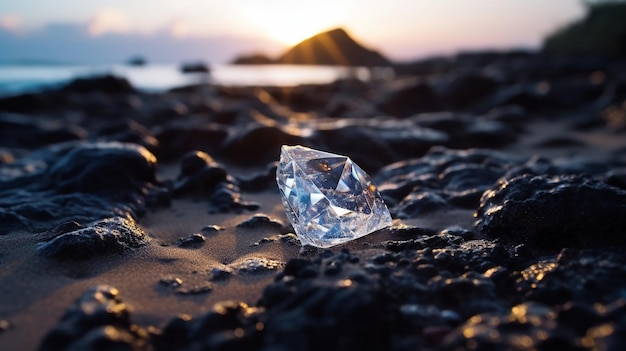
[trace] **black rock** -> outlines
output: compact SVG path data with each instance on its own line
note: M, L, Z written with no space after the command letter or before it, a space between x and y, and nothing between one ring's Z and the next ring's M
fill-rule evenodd
M176 290L176 294L189 296L190 295L203 295L212 292L213 288L213 286L209 284L200 284L202 285L193 286L189 287L179 288Z
M203 194L210 195L216 188L219 183L229 181L227 171L221 165L214 161L211 156L201 151L193 151L184 155L181 160L181 169L180 174L174 184L174 195L178 196L190 194Z
M177 243L178 246L182 248L196 248L200 247L205 244L206 239L202 234L196 233L187 237L179 239Z
M71 125L61 125L40 119L25 115L4 113L0 113L0 145L8 147L27 148L36 148L45 146L49 144L81 140L86 139L88 133L83 129L77 126Z
M176 159L187 152L198 150L209 152L217 150L228 134L227 130L222 126L212 123L206 123L196 126L184 125L167 125L156 129L155 136L158 140L160 146L158 155L160 159L171 160Z
M226 301L215 304L210 312L192 320L189 316L173 319L166 325L161 334L154 337L154 344L157 350L181 350L185 349L192 350L210 349L215 350L258 350L262 341L261 336L264 324L259 321L257 310L242 302Z
M449 143L448 135L429 128L421 128L408 121L402 121L385 118L374 118L370 119L354 118L317 124L317 132L312 139L321 149L348 156L367 172L373 172L392 162L421 156L434 146ZM369 140L365 144L363 140Z
M253 176L244 179L240 177L237 178L241 190L249 192L258 192L273 188L277 190L276 183L276 174L278 162L272 162L267 165L263 171L253 175Z
M494 151L475 149L461 151L435 147L420 159L402 161L383 167L374 179L393 216L397 218L412 218L428 212L452 207L475 208L479 203L480 196L510 169L520 164L520 160Z
M473 107L478 107L480 102L493 94L499 87L499 83L493 79L484 75L475 73L467 73L452 77L450 82L442 89L440 93L442 102L451 110L467 110Z
M263 257L249 257L242 260L234 263L230 265L232 269L241 274L262 274L270 272L275 271L285 266L284 262L277 260L267 258Z
M226 169L213 160L211 156L204 152L200 151L192 151L183 156L181 164L181 172L173 185L173 195L178 196L190 196L203 197L208 199L211 205L211 212L218 213L233 211L239 212L243 210L256 210L259 206L253 203L248 203L241 201L241 197L240 190L234 178L227 173Z
M418 114L409 119L416 124L423 127L445 133L449 136L447 142L439 144L453 148L498 148L513 142L518 138L519 128L515 124L507 123L493 119L488 116L476 116L472 114L462 113L439 112L439 113Z
M118 217L138 216L145 213L147 206L166 204L169 200L169 193L157 184L155 177L156 158L144 148L133 144L111 143L68 143L42 149L3 167L12 176L0 180L0 227L0 233L4 233L17 229L26 229L37 232L46 231L65 222L75 221L79 223L87 223L99 219Z
M480 206L476 213L476 227L488 236L512 242L529 244L536 248L596 247L624 246L626 242L626 192L591 179L577 176L539 176L523 175L518 177L500 181L497 186L485 192L482 196Z
M252 164L257 165L265 165L278 159L281 145L288 145L305 144L304 139L300 136L289 133L277 126L272 126L258 125L253 123L247 126L234 129L222 145L222 150L225 155L230 157L230 161L248 165Z
M626 260L623 250L591 249L580 250L574 249L563 249L555 261L540 262L522 271L522 276L534 283L534 288L530 289L526 286L522 292L531 300L551 305L561 304L571 302L588 305L595 303L607 304L623 297L619 292L626 288ZM532 275L542 274L538 281L532 281Z
M148 335L144 329L130 322L130 313L128 308L122 301L118 295L118 290L110 286L100 285L85 292L65 313L56 327L47 333L38 349L42 351L53 350L141 350L146 348Z
M401 117L408 117L418 113L440 111L444 108L441 105L440 99L436 92L428 84L421 82L413 82L399 88L390 92L388 96L383 97L376 105L381 111L392 116Z
M47 179L49 187L65 193L73 192L94 193L118 193L122 191L135 191L140 192L145 183L155 183L155 169L157 160L149 151L139 145L112 142L108 143L88 143L80 144L67 150L60 159L52 164L47 172Z
M94 222L80 228L74 223L69 226L65 224L58 228L52 230L50 234L46 236L46 240L37 244L37 251L41 256L62 260L88 259L101 255L107 255L129 251L146 245L148 240L142 229L131 219L116 217Z
M569 329L561 327L556 323L556 314L549 307L535 303L525 303L513 307L508 313L501 313L482 314L472 318L449 335L444 342L443 350L482 349L488 350L525 349L553 350L554 349L581 350L576 341L576 334Z
M283 223L276 219L271 218L264 214L259 213L237 224L237 228L265 229L273 229L275 230L283 228Z
M99 76L80 78L75 79L66 85L62 90L66 92L82 93L97 92L112 94L126 94L135 92L135 90L129 82L124 78L117 77L112 75L105 75L103 76Z
M53 103L54 97L46 93L25 93L12 96L2 97L0 99L0 111L19 112L30 112L48 109Z

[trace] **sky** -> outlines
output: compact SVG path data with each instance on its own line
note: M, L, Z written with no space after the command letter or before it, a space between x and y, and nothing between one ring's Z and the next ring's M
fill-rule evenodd
M583 15L585 10L581 0L307 0L93 0L89 1L61 0L3 0L0 10L0 61L27 59L84 62L123 60L135 55L145 56L149 61L205 60L214 63L228 62L238 55L262 52L274 57L291 45L324 30L342 27L365 46L378 50L391 59L400 61L440 54L449 54L465 50L527 48L538 48L546 34Z

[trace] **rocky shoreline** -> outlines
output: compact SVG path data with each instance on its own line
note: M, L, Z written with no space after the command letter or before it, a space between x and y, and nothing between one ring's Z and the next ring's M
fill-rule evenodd
M54 350L193 350L384 349L403 350L530 349L617 350L626 346L626 138L626 62L596 57L553 57L530 53L475 53L399 66L395 79L364 81L346 79L331 84L290 87L252 87L190 86L159 94L139 92L123 79L108 76L79 79L60 89L0 98L0 297L0 348ZM274 179L281 146L298 144L349 156L373 177L395 221L391 227L329 250L302 248L284 214Z

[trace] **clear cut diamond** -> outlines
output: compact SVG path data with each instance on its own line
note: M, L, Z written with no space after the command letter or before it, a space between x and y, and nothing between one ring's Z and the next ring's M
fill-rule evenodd
M282 146L280 158L276 176L286 214L302 244L307 244L319 247L329 247L361 237L391 224L391 216L376 187L366 173L348 157L316 150L301 146Z

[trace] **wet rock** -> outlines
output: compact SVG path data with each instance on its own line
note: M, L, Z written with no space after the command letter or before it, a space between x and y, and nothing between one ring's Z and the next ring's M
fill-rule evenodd
M195 194L201 193L206 194L211 194L216 188L218 183L229 181L227 171L221 165L214 161L210 155L201 151L195 151L185 154L181 160L181 168L179 176L174 184L174 194L178 196L192 193Z
M626 241L626 192L592 179L576 176L539 176L523 175L515 178L502 180L496 186L483 194L480 205L476 213L476 228L488 236L512 242L529 244L535 247L551 249L567 247L591 247L624 246Z
M7 177L0 182L0 218L4 219L0 224L0 233L21 229L39 232L48 230L55 226L67 222L74 221L85 223L100 219L115 217L139 216L145 212L148 206L157 206L169 203L169 193L158 185L155 179L156 158L144 148L133 144L109 143L71 143L44 148L10 164L0 166Z
M319 128L317 134L320 140L320 144L325 145L320 149L327 150L332 150L336 153L348 156L356 163L367 172L377 169L389 163L394 161L393 150L374 134L374 131L366 127L345 123L339 125L324 125ZM368 140L368 143L362 143L361 140Z
M622 189L626 190L626 169L620 169L618 170L612 170L606 173L606 183L612 186L618 187Z
M33 117L26 115L4 113L0 113L0 145L8 147L27 148L38 148L49 144L70 141L74 141L86 139L88 134L84 129L73 125L61 125L52 121Z
M248 229L272 229L274 230L281 229L284 225L278 220L261 213L259 213L237 224L237 228Z
M200 196L208 199L211 205L211 212L218 213L230 212L231 211L239 212L243 210L256 210L259 206L253 203L248 203L241 200L240 190L235 180L221 165L214 161L212 157L204 152L200 151L194 151L186 154L183 158L181 164L181 172L173 186L173 193L177 196Z
M143 146L151 152L156 154L159 150L159 141L149 129L143 125L130 119L129 121L117 122L110 124L98 131L98 137L103 141L114 141L126 143L131 143Z
M237 178L241 190L249 192L258 192L266 190L272 188L276 189L276 173L278 162L272 162L267 165L263 171L256 174L249 178L242 179L241 176Z
M137 145L111 142L109 143L88 143L80 144L67 150L60 159L52 164L47 173L49 187L61 192L67 192L99 193L106 192L119 193L123 191L141 191L145 183L156 183L155 176L156 158L146 149Z
M423 112L441 111L442 107L440 102L440 98L430 85L419 81L414 82L407 82L401 86L394 89L386 96L381 99L376 105L379 110L390 115L398 117L406 117Z
M484 75L476 73L466 73L453 76L447 84L442 88L440 93L442 102L451 110L467 110L473 107L477 107L480 102L493 94L499 87L499 83L493 79Z
M251 164L260 165L265 165L270 162L277 160L280 153L280 147L283 145L290 145L305 144L304 139L300 136L289 133L277 126L269 126L252 123L247 126L232 129L230 134L226 140L222 143L222 152L233 162L249 165Z
M37 244L36 250L42 256L62 260L88 259L100 255L108 255L130 251L146 245L148 240L142 229L130 218L115 217L93 222L83 227L75 228L71 226L63 225L55 230L52 230L54 237L46 240Z
M444 132L448 135L448 142L442 145L454 148L495 148L504 146L513 142L517 139L519 130L515 125L511 125L494 119L487 116L477 116L472 114L462 113L441 112L437 113L419 114L410 118L411 121L422 127Z
M483 192L491 187L508 170L517 166L522 161L494 151L475 149L461 151L442 148L432 148L423 158L398 162L387 166L380 170L374 181L379 186L379 190L394 217L399 218L413 218L429 212L452 207L469 208L475 208L479 203L479 199Z
M205 244L206 239L203 235L198 233L195 233L187 237L178 240L177 245L182 248L198 248Z
M112 94L124 94L133 93L136 91L129 82L124 78L117 77L112 75L105 75L103 76L99 76L80 78L75 79L62 88L63 91L68 92L81 93L98 92Z
M240 213L244 211L254 211L260 208L259 204L252 202L246 202L241 199L241 195L238 186L229 182L222 182L217 184L215 191L212 194L209 199L211 206L209 212L212 213L222 213L233 212Z
M443 209L448 207L448 203L441 195L426 191L416 193L412 193L403 198L401 202L396 205L392 213L395 218L400 218L405 219L418 217L427 213Z
M38 111L48 109L53 105L54 96L46 93L24 93L0 98L0 111L18 112L18 113Z
M319 148L348 156L366 171L371 172L379 169L383 166L402 159L421 156L433 146L444 144L449 141L448 135L431 129L417 127L409 121L401 121L384 118L374 119L358 119L354 118L321 123L317 124L317 132L312 140L321 145ZM367 144L362 142L368 140Z
M109 349L140 350L147 348L148 338L148 333L142 328L130 322L130 313L127 305L122 302L118 290L109 286L100 285L85 292L65 313L55 328L48 332L38 350L105 350Z
M205 152L210 152L217 150L228 134L226 128L217 124L204 122L202 125L189 125L189 123L182 125L166 125L155 129L155 137L159 140L160 147L158 155L160 159L169 160L173 160L188 152L196 150L201 150Z

